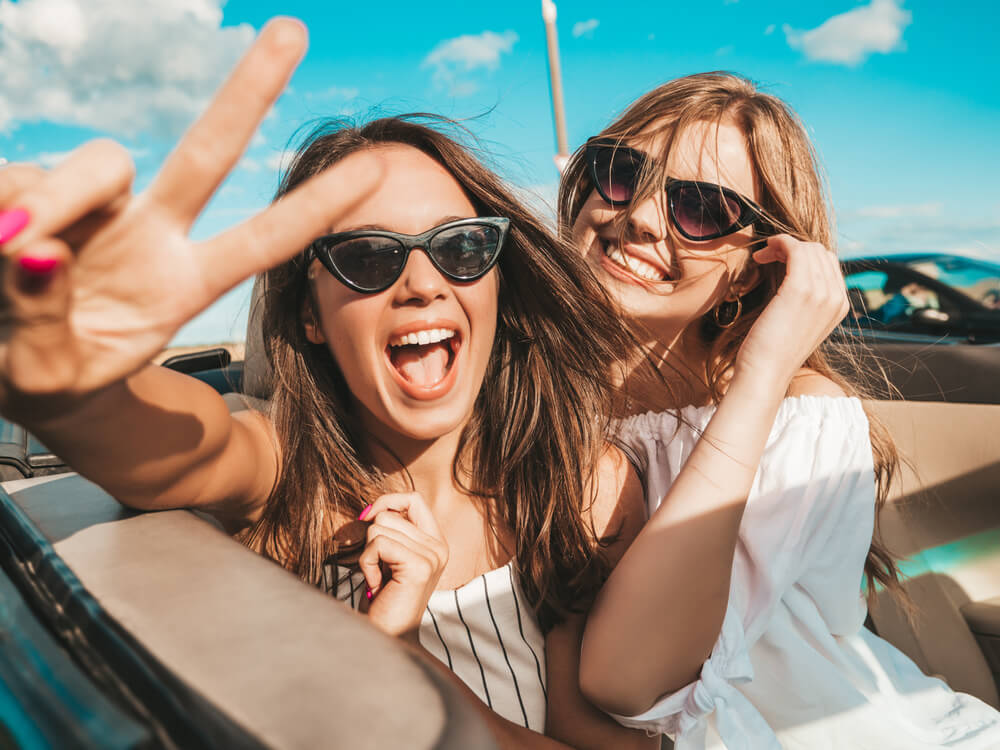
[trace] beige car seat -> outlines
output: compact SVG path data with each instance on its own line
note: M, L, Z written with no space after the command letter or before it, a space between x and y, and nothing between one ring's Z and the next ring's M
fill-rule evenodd
M870 613L877 632L911 657L925 672L943 677L954 689L975 695L991 705L998 706L997 679L1000 675L1000 454L994 441L1000 432L1000 405L873 401L868 404L889 429L905 462L881 519L883 537L893 553L907 559L901 565L908 577L905 586L916 608L912 618L886 593L880 593Z
M245 345L244 365L241 392L224 394L224 398L231 412L252 408L261 411L267 410L267 400L271 394L271 370L265 353L261 321L263 313L263 280L258 276L254 283L251 295Z

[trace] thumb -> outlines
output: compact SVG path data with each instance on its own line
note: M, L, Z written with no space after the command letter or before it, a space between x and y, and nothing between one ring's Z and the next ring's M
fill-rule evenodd
M46 238L32 243L3 258L2 277L3 312L0 333L3 349L2 371L11 387L27 395L38 395L63 391L73 385L77 370L74 344L69 324L71 293L70 272L74 257L65 243L53 238Z

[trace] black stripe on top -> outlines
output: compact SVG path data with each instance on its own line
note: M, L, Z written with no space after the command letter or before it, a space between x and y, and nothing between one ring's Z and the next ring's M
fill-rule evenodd
M429 614L430 614L435 631L440 642L445 651L449 670L454 671L452 660L449 650L440 632L440 630L433 612L428 605L426 609Z
M457 590L453 591L457 611L459 618L466 630L471 650L479 668L487 703L490 709L492 709L492 702L489 693L484 670L475 648L470 630L463 617L459 603Z
M518 602L517 590L513 578L512 568L508 566L508 572L511 584L511 589L513 594L518 621L519 629L522 639L534 658L538 678L545 698L547 701L547 693L546 686L541 674L540 663L537 655L531 645L527 640L524 633L520 609Z
M519 687L516 675L511 664L497 623L494 616L491 605L486 578L485 574L482 578L487 608L507 665L513 680L514 685L523 717L525 727L530 728L526 712Z

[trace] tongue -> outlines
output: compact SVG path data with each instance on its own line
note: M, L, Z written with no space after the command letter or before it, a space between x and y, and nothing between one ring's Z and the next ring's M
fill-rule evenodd
M449 356L449 349L443 342L425 345L416 345L394 348L392 352L392 362L405 379L416 385L427 388L437 385L446 375Z

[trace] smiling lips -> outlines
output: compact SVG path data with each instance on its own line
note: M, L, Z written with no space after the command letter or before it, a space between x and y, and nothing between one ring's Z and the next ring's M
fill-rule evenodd
M626 252L615 242L611 240L600 238L601 247L604 257L613 265L628 272L633 276L641 280L651 282L659 282L671 279L669 273L661 267L656 266L641 258Z
M437 325L408 330L391 336L385 351L395 381L408 396L420 400L432 400L445 395L455 383L458 368L454 366L462 342L457 330L450 326Z

